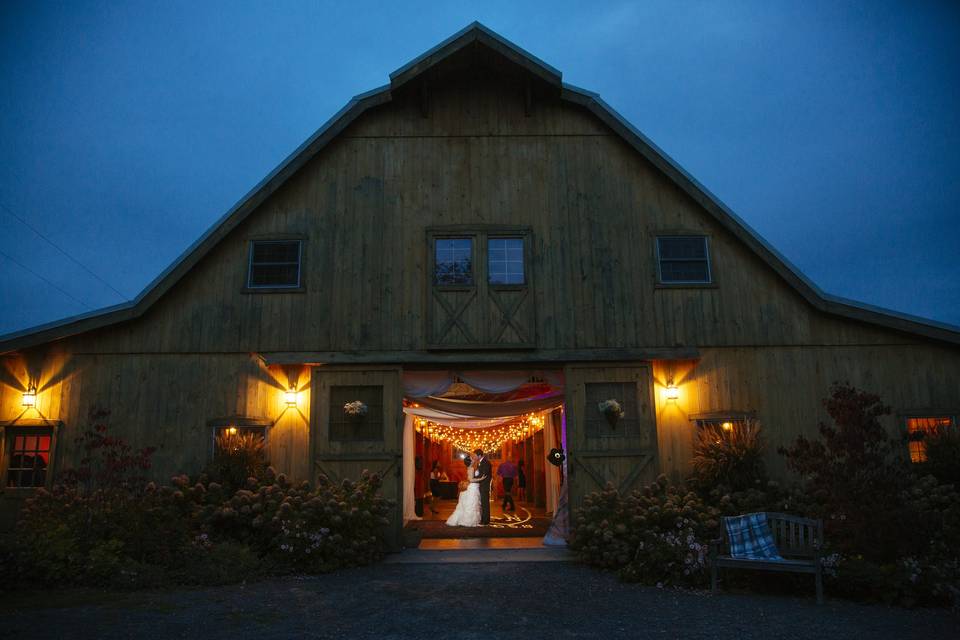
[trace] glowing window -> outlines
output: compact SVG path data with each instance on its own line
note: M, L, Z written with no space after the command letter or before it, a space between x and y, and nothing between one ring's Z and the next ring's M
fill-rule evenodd
M907 419L908 439L911 462L918 463L927 461L925 437L941 429L953 427L953 419L948 416L935 416L933 417L915 417Z
M6 486L13 488L32 488L45 486L50 454L52 438L52 431L44 429L28 432L13 432L8 440L9 452L7 471Z

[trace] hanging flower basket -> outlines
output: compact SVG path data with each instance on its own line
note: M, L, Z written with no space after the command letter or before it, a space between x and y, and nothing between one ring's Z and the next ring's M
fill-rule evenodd
M344 404L343 409L344 415L349 419L358 421L363 419L368 414L368 406L360 400L356 400Z
M598 404L598 409L604 416L611 427L615 427L618 421L624 417L625 413L619 402L615 399L608 399Z

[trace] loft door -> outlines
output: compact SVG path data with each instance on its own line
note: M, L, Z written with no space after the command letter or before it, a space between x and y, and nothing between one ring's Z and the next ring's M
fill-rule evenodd
M573 510L581 506L585 495L603 489L609 482L623 493L655 481L659 467L654 399L651 370L647 364L612 364L603 366L587 365L567 365L566 373L567 433L569 453L568 467L570 471L570 503ZM615 400L623 410L623 416L616 420L608 419L598 406L609 400Z
M383 477L382 493L384 497L394 501L397 505L386 534L389 548L399 550L402 524L402 488L401 471L403 422L400 371L399 367L366 368L340 367L319 367L314 369L312 380L313 408L311 422L315 475L323 474L335 482L358 479L364 469ZM352 415L344 406L358 401L366 408L362 415Z
M427 234L429 259L426 319L426 345L430 349L532 348L536 346L534 296L532 266L532 233L528 227L464 227L430 228Z

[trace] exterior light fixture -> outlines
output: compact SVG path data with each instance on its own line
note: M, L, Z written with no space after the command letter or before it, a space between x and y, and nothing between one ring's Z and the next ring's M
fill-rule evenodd
M238 431L236 427L232 426L227 429L228 434L231 435L236 435Z
M291 385L288 391L285 392L284 396L286 405L289 407L295 407L297 404L297 399L298 393L295 387Z
M671 381L667 385L665 394L668 401L676 401L679 397L680 394L678 389L675 384Z
M28 390L23 393L22 400L22 405L25 407L36 407L37 393L36 387L31 385Z

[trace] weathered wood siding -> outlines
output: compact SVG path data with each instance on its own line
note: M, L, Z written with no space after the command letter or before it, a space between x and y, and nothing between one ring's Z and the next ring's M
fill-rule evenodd
M280 418L270 435L270 457L279 468L300 478L308 475L309 391L301 394L300 412L286 411L281 398L287 371L263 366L253 354L273 352L382 352L421 353L427 343L425 313L429 285L426 228L454 224L524 225L531 228L537 350L699 346L703 359L687 365L680 403L665 407L656 393L662 469L680 475L688 461L691 432L688 414L709 410L755 409L775 446L814 428L830 381L843 378L877 392L897 408L960 407L960 349L816 311L765 264L588 111L536 90L529 115L524 102L525 79L507 67L469 74L452 65L433 74L425 104L415 86L397 93L391 102L366 113L268 199L141 318L83 334L4 359L6 384L0 385L0 420L16 418L28 369L41 378L41 412L66 423L62 458L72 459L72 439L92 403L110 408L117 430L138 445L158 444L157 475L198 469L209 448L208 419L233 414ZM249 240L283 234L304 237L303 293L244 294ZM654 236L667 231L709 235L715 286L665 289L656 285ZM505 352L503 362L525 360L530 351ZM662 382L664 363L656 363L653 376ZM297 370L301 388L308 385L309 373Z

